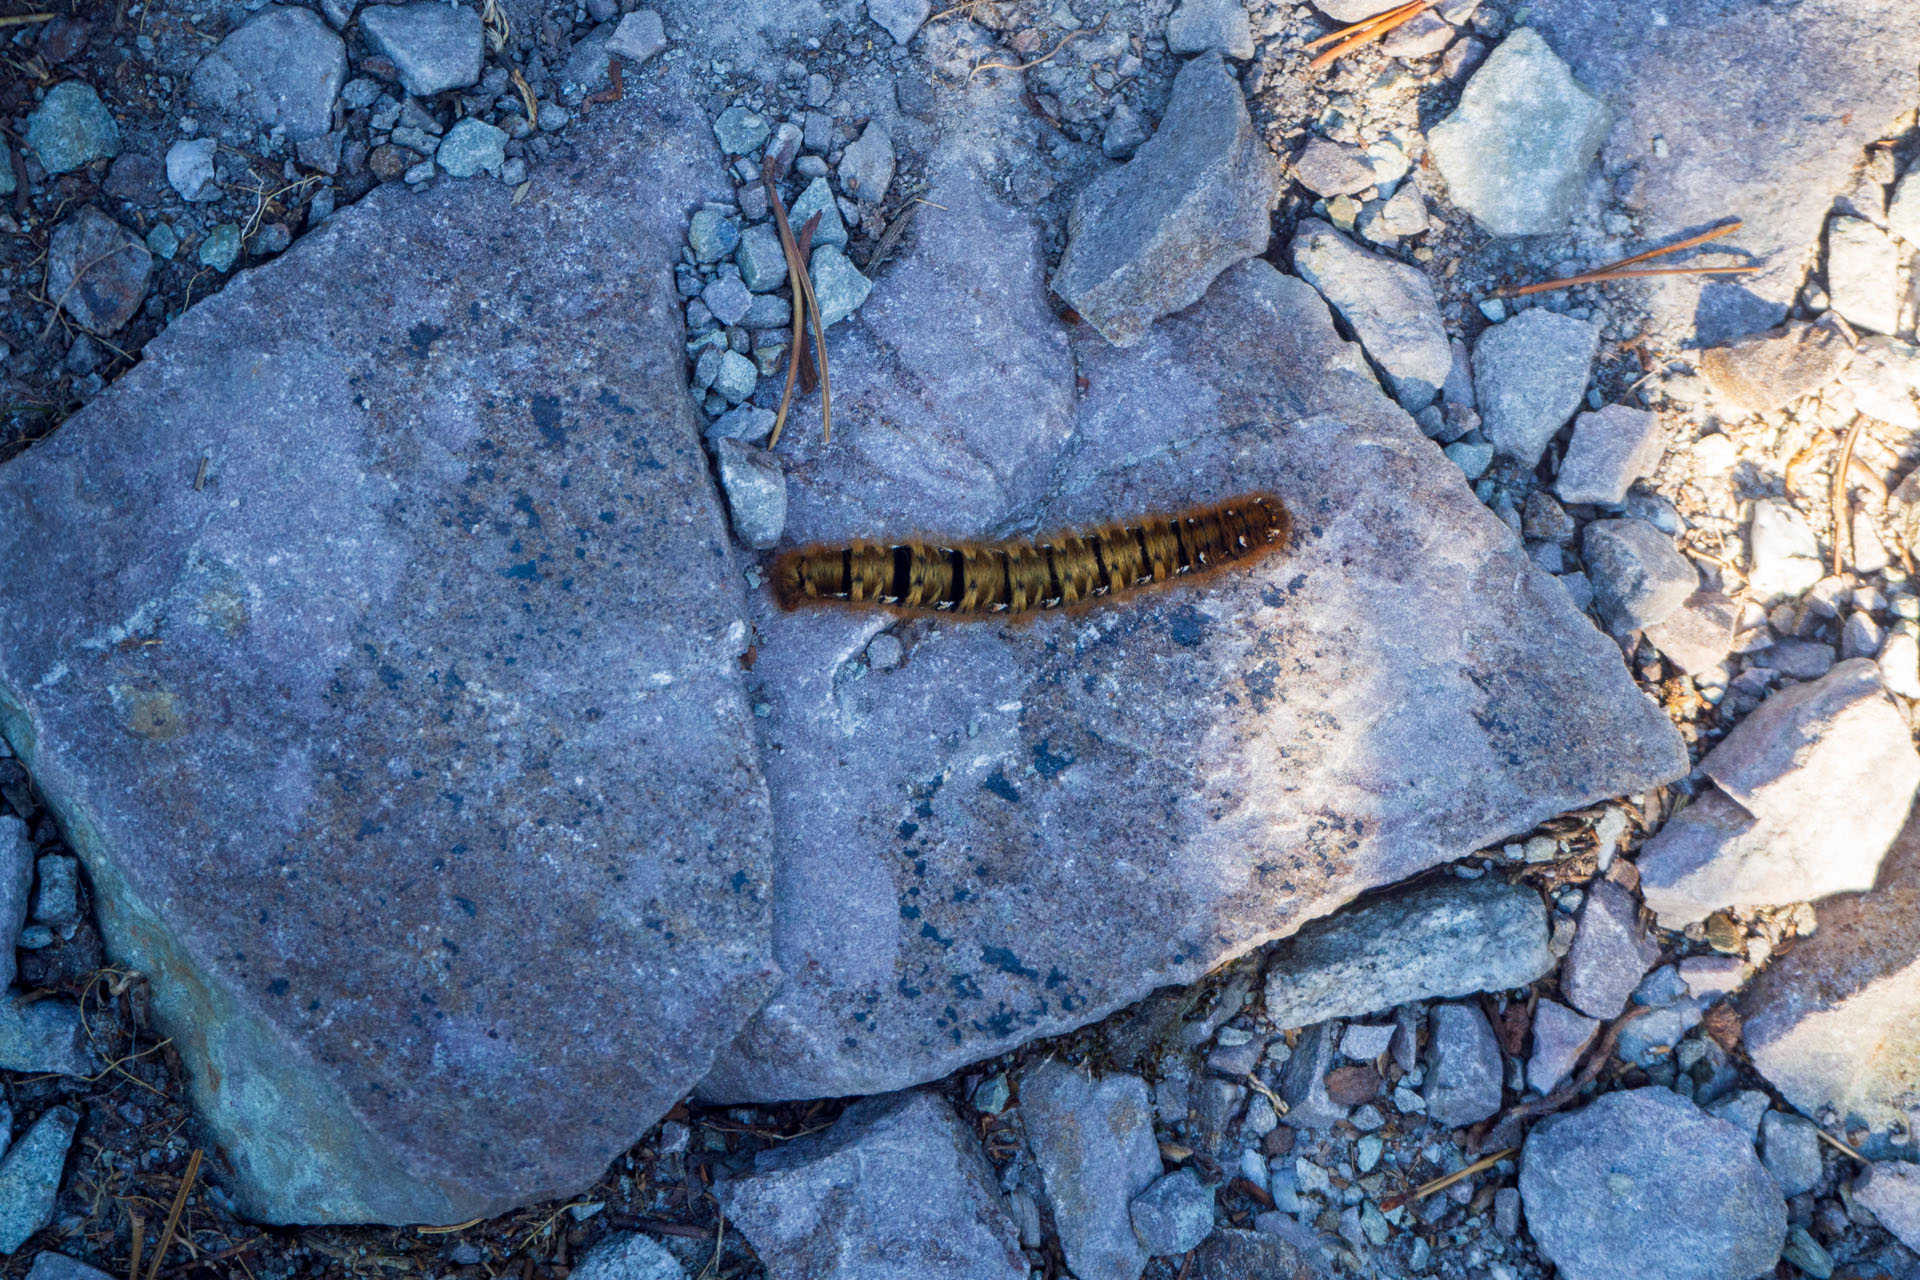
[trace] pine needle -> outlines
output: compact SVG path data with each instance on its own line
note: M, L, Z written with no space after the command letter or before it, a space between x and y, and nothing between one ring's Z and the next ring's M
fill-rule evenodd
M188 1198L196 1181L203 1157L202 1149L195 1148L191 1154L152 1257L146 1280L157 1280L163 1260L174 1238Z

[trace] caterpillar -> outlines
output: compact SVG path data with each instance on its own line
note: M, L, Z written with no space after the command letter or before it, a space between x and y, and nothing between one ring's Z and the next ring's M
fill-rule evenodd
M1216 504L1195 507L1168 515L1111 522L1092 529L989 542L912 540L896 543L857 541L845 546L816 545L785 551L774 560L771 577L776 600L787 611L818 602L886 606L906 611L975 615L1015 615L1082 604L1185 578L1194 579L1233 564L1249 564L1289 543L1292 521L1286 506L1272 494L1254 493Z

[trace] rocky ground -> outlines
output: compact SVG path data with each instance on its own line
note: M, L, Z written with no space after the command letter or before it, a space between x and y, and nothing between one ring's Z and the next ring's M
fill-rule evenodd
M1913 715L1920 692L1920 348L1920 17L1897 3L1747 0L1646 16L1583 0L1448 0L1321 69L1308 42L1381 10L1376 0L764 5L204 6L156 1L1 18L0 339L6 379L0 529L0 915L21 939L0 1035L11 1145L0 1165L0 1240L11 1274L486 1277L877 1276L1920 1277L1920 839ZM1309 525L1288 576L1031 633L772 611L756 551L907 528L989 535L1219 498L1225 485L1280 491ZM810 390L770 444L795 330L775 199L809 249L833 376L834 445ZM731 771L594 773L653 722L612 699L661 689L669 738ZM484 1018L422 1038L389 1029L507 1004L545 1056L496 1099ZM1750 266L1496 296L1690 238L1733 218L1732 233L1644 266ZM345 753L205 711L215 686L229 707L288 702L349 726ZM669 847L672 867L633 887L601 847ZM607 900L665 938L629 974ZM60 673L96 660L112 699L69 711ZM405 842L453 853L458 883L418 889ZM504 449L463 425L468 405L529 421ZM247 557L294 560L300 624ZM313 775L341 788L333 810L276 806ZM391 803L356 800L355 753L381 762ZM381 626L328 629L386 579ZM585 669L555 700L508 668ZM621 582L671 580L671 628ZM463 862L469 830L498 822L505 857ZM330 941L303 953L285 881ZM274 780L259 805L227 795L228 776ZM472 561L493 611L444 565ZM444 506L417 475L465 477ZM436 1221L431 1228L257 1222Z

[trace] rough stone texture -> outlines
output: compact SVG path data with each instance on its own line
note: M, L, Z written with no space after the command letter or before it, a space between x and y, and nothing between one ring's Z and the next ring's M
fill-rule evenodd
M1872 887L1883 858L1901 831L1920 781L1920 763L1905 718L1888 695L1877 664L1861 657L1840 664L1820 679L1776 692L1737 725L1699 766L1718 788L1701 793L1646 844L1639 859L1643 896L1664 927L1680 928L1722 907L1784 905Z
M1734 628L1740 616L1739 603L1717 592L1697 591L1674 612L1659 622L1646 626L1646 637L1664 657L1688 674L1698 674L1711 670L1725 661L1731 651Z
M1818 905L1819 930L1763 969L1741 1001L1745 1044L1757 1069L1799 1110L1818 1121L1830 1107L1847 1129L1862 1124L1877 1135L1908 1126L1920 1108L1920 938L1912 924L1920 910L1920 820L1910 820L1886 858L1875 890L1826 899Z
M294 143L326 134L331 126L333 105L346 79L347 63L344 43L317 13L299 6L268 5L223 39L194 69L190 84L193 100L226 113L243 113L263 127L280 126Z
M1273 949L1266 974L1265 1005L1269 1019L1283 1029L1331 1019L1366 1015L1411 1002L1526 986L1553 968L1545 909L1536 891L1491 877L1470 881L1447 879L1414 887L1309 924Z
M1529 1134L1522 1152L1519 1183L1529 1229L1540 1252L1555 1264L1564 1280L1746 1280L1773 1267L1786 1232L1786 1204L1743 1133L1667 1089L1653 1087L1610 1093L1580 1111L1542 1119Z
M1536 307L1488 329L1476 341L1472 358L1473 386L1486 437L1503 452L1527 466L1536 464L1548 443L1582 403L1600 338L1597 325Z
M1898 271L1903 254L1886 232L1865 219L1842 217L1833 219L1828 231L1827 283L1832 307L1858 329L1879 333L1893 333L1899 328L1900 306Z
M1360 249L1327 224L1316 219L1302 219L1291 246L1296 271L1323 295L1352 329L1369 357L1385 372L1393 396L1410 412L1416 412L1434 401L1452 368L1452 355L1433 288L1424 271Z
M1293 177L1313 193L1328 197L1357 193L1376 183L1376 175L1364 152L1358 148L1315 137L1309 141L1293 165Z
M1330 1280L1335 1273L1321 1263L1319 1247L1308 1232L1297 1228L1285 1236L1268 1231L1252 1231L1224 1228L1213 1233L1193 1253L1189 1280Z
M1700 585L1699 571L1675 546L1672 539L1643 519L1595 520L1583 532L1583 551L1594 594L1594 603L1608 629L1621 635L1666 621L1694 596Z
M1447 1128L1470 1125L1495 1114L1502 1104L1504 1067L1499 1044L1484 1014L1476 1007L1459 1004L1437 1004L1430 1012L1430 1037L1425 1055L1426 1077L1422 1091L1428 1117Z
M1186 1168L1161 1177L1132 1200L1130 1213L1136 1236L1150 1256L1182 1255L1196 1246L1214 1230L1215 1196L1213 1189L1202 1183L1194 1169Z
M217 149L217 139L209 136L175 142L168 150L165 163L168 182L183 200L191 202L219 199L222 193L215 182L216 175L214 161Z
M1747 582L1754 596L1764 603L1801 594L1827 574L1826 564L1817 540L1806 520L1789 502L1779 499L1756 500L1748 537L1752 563Z
M912 252L887 274L831 356L838 424L830 447L791 430L789 539L833 544L903 529L953 533L1078 525L1270 487L1302 515L1290 554L1209 582L1011 628L821 608L784 616L756 596L759 658L748 680L763 703L783 899L775 945L790 980L702 1089L711 1098L775 1098L877 1091L923 1081L1031 1039L1093 1021L1165 984L1182 983L1347 901L1579 805L1683 774L1687 761L1669 721L1630 684L1615 647L1591 627L1379 388L1312 288L1257 261L1228 271L1199 304L1124 350L1084 333L1079 362L1090 388L1074 414L1073 369L1040 293L1030 230L1011 231L990 190L942 180L937 167ZM849 678L848 660L885 629L906 646L903 667ZM979 352L1011 353L983 369Z
M1163 1173L1153 1131L1151 1102L1145 1081L1124 1074L1095 1081L1052 1059L1025 1074L1020 1083L1019 1106L1030 1149L1041 1171L1063 1257L1077 1280L1138 1280L1148 1256L1132 1226L1129 1205Z
M81 81L65 81L49 89L39 105L28 115L25 140L49 175L70 172L98 159L111 158L120 152L121 138L117 124L93 88Z
M1897 184L1888 206L1887 219L1889 229L1912 248L1920 248L1920 165L1910 165Z
M1816 1125L1801 1117L1770 1111L1761 1120L1761 1151L1763 1163L1779 1185L1783 1194L1790 1197L1812 1190L1819 1182L1823 1171L1822 1146Z
M1920 1165L1905 1161L1897 1162L1886 1161L1873 1164L1854 1182L1852 1190L1855 1201L1865 1206L1883 1226L1909 1248L1920 1252Z
M849 235L825 176L814 179L794 202L789 212L790 221L796 235L816 211L822 216L811 241L814 251L826 246L845 248Z
M898 45L903 45L909 42L932 13L932 0L867 0L867 12L874 22L886 29Z
M51 1222L67 1155L81 1117L69 1107L56 1106L43 1113L28 1131L9 1148L0 1164L0 1254L12 1255L34 1234Z
M883 199L893 179L895 168L895 149L887 128L876 122L868 124L859 138L844 149L839 167L838 175L842 191L848 196L865 203L877 203Z
M745 1235L773 1276L788 1280L887 1280L909 1276L938 1280L1025 1280L1028 1267L990 1165L974 1134L944 1099L933 1093L913 1092L865 1099L851 1106L828 1131L760 1154L751 1175L720 1184L717 1192L729 1221Z
M1169 50L1177 54L1199 54L1217 50L1227 57L1244 60L1252 57L1255 50L1250 21L1241 0L1184 0L1167 21L1166 38Z
M747 643L729 545L688 400L673 275L688 208L729 190L697 108L635 93L513 212L503 184L449 184L426 197L384 186L174 321L110 390L0 472L0 724L89 868L112 958L152 977L156 1016L189 1067L198 1110L232 1162L231 1190L250 1214L271 1220L458 1221L588 1186L696 1080L773 985L766 886L769 824L738 660Z
M1429 131L1430 152L1446 180L1451 201L1496 235L1537 235L1563 230L1579 203L1586 173L1608 132L1609 110L1572 73L1538 32L1524 27L1512 33L1490 54L1463 89L1457 109Z
M1838 379L1852 358L1852 350L1836 325L1794 322L1780 328L1746 336L1702 352L1700 368L1711 390L1731 408L1742 413L1766 413L1781 409Z
M505 131L478 119L468 118L456 123L448 132L435 153L435 162L449 175L458 178L469 178L483 172L497 172L506 159L505 147L508 137Z
M1697 999L1709 1002L1739 989L1748 977L1746 962L1737 956L1703 955L1684 958L1679 962L1678 971L1690 994Z
M662 18L658 12L650 9L640 9L622 16L606 47L610 54L625 58L636 65L644 63L667 47Z
M93 1052L78 1005L70 1000L54 998L21 1003L8 994L0 994L0 1069L38 1074L48 1073L79 1077L91 1076L101 1065Z
M1551 1093L1569 1078L1573 1069L1598 1031L1599 1021L1576 1012L1553 1000L1540 1000L1536 1007L1532 1026L1533 1048L1527 1067L1528 1085L1543 1095Z
M1099 173L1076 200L1068 220L1069 242L1052 282L1052 289L1113 344L1127 346L1139 342L1150 324L1197 301L1222 270L1265 251L1269 237L1269 215L1280 182L1280 166L1252 124L1239 86L1216 53L1192 59L1179 72L1159 128L1126 165Z
M788 489L780 458L764 449L724 436L716 441L714 452L735 535L747 546L765 550L778 544L786 522Z
M1323 1130L1347 1118L1350 1104L1336 1102L1330 1095L1326 1080L1336 1061L1338 1037L1333 1023L1319 1023L1308 1029L1300 1038L1283 1069L1278 1091L1287 1108L1282 1118L1292 1129Z
M685 1269L663 1246L646 1236L635 1232L614 1232L606 1237L583 1257L571 1271L569 1280L661 1280L685 1280Z
M1905 0L1815 0L1787 7L1760 0L1678 5L1660 11L1666 22L1653 24L1646 11L1607 0L1538 0L1528 19L1613 111L1613 126L1601 155L1601 171L1624 187L1641 221L1635 244L1659 245L1712 226L1737 211L1745 225L1715 246L1743 252L1761 271L1733 278L1671 277L1642 285L1654 311L1654 332L1711 343L1778 325L1821 247L1821 231L1834 197L1850 190L1865 147L1890 132L1920 96L1920 8Z
M371 49L393 61L408 92L423 97L477 83L480 77L483 54L483 23L478 9L427 1L417 3L369 6L361 11L358 21Z
M1654 472L1666 448L1666 433L1657 414L1614 403L1596 411L1580 414L1575 420L1572 437L1556 480L1556 492L1563 502L1616 506L1624 502L1634 480Z
M1562 978L1563 996L1577 1009L1600 1020L1619 1016L1631 994L1658 956L1659 947L1639 924L1638 906L1631 894L1611 880L1593 881L1579 914L1576 938L1566 957Z
M152 272L153 256L141 239L89 204L62 222L52 233L47 259L46 292L76 323L97 334L110 334L123 327L143 302Z
M51 1251L41 1251L35 1258L27 1273L27 1280L111 1280L109 1274L97 1268L62 1254Z
M0 816L0 938L17 939L26 921L35 871L35 848L25 823L16 816ZM17 958L12 944L0 948L0 991L10 987L16 975Z

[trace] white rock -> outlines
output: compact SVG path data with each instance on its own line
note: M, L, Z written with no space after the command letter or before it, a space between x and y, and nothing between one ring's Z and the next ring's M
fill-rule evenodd
M1920 1165L1906 1162L1883 1161L1873 1164L1853 1185L1854 1200L1870 1209L1881 1225L1912 1249L1920 1251Z
M185 201L198 202L218 199L222 193L217 185L214 164L217 140L209 136L174 143L169 149L166 158L166 170L169 183Z
M1899 326L1898 270L1901 254L1889 235L1863 218L1837 217L1829 224L1827 274L1832 307L1856 327L1878 333L1893 334Z
M1784 500L1766 499L1756 502L1750 529L1750 550L1752 565L1748 585L1756 597L1768 602L1802 594L1827 574L1816 537L1804 517Z
M1892 692L1906 698L1920 699L1920 642L1910 633L1896 630L1888 638L1881 650L1878 660L1887 688Z

